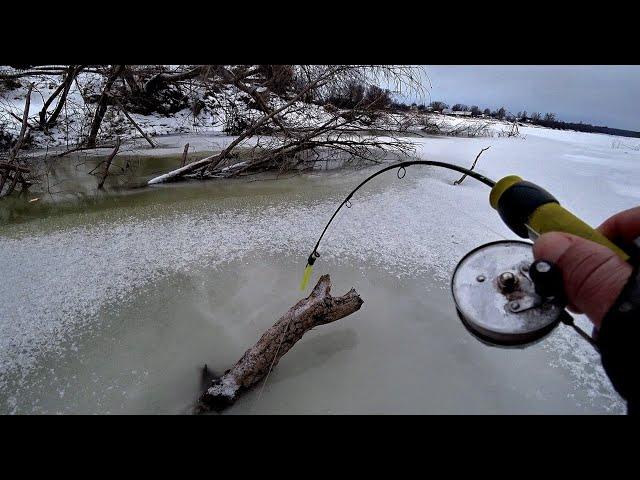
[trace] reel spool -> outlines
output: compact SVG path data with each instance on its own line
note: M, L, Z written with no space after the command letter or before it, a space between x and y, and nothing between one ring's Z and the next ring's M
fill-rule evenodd
M509 240L488 243L473 250L460 260L453 274L451 285L453 297L459 317L470 332L484 341L499 345L523 345L540 339L553 330L563 318L565 304L561 295L544 296L537 293L545 290L542 283L537 278L535 284L531 277L533 260L532 244L524 241ZM538 278L544 277L548 273L547 265L535 268Z

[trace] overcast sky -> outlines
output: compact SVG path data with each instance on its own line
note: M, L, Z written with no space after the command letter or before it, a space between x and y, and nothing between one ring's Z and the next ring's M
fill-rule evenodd
M640 131L640 66L434 66L425 66L427 77L425 81L426 99L408 99L422 101L442 100L449 104L460 103L495 109L501 106L514 113L523 110L555 113L560 120L581 122Z

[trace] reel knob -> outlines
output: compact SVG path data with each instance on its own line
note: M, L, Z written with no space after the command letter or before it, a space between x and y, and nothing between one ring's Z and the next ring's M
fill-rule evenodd
M561 299L565 297L562 273L556 265L543 259L533 261L530 267L529 272L530 277L534 284L536 293L541 296L547 298L556 298Z

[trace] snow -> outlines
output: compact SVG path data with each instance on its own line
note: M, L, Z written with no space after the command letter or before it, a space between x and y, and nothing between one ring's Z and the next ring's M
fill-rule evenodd
M180 174L182 172L194 167L194 166L202 164L203 165L207 164L211 159L207 157L207 158L194 162L184 167L179 168L168 173L155 177L148 181L148 185L151 185L164 182L170 178Z
M216 396L225 396L231 399L234 398L239 388L239 387L232 375L229 374L222 376L219 383L217 383L208 389L208 394Z

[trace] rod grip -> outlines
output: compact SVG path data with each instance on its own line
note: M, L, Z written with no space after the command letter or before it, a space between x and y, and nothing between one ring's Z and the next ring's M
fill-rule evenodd
M547 203L539 207L530 215L528 224L537 232L541 234L549 232L563 232L572 234L586 239L607 247L625 261L629 260L629 255L598 231L581 220L573 214L557 203Z
M490 199L491 206L496 209L507 226L518 235L524 238L531 237L527 225L538 234L553 232L560 232L569 233L593 241L610 249L626 262L630 258L627 253L608 239L601 233L584 222L560 205L555 197L542 188L517 176L512 175L499 180L491 190Z

